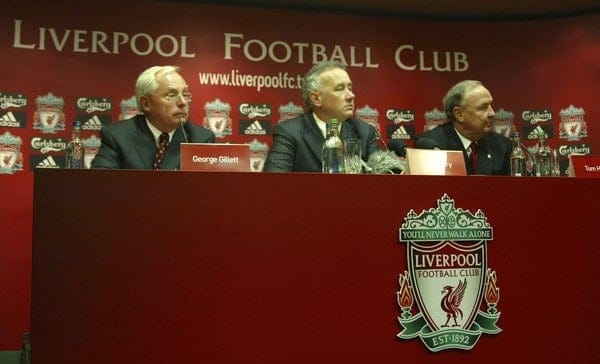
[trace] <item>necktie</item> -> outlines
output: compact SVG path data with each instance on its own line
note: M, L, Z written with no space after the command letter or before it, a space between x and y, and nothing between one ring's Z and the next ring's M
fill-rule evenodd
M471 149L470 157L471 169L473 174L477 174L477 157L478 159L477 146L478 148L477 142L472 142L470 145L470 151Z
M168 133L164 132L160 135L159 140L159 142L156 153L154 161L153 169L156 170L160 170L161 168L162 163L167 150L169 141L169 137Z

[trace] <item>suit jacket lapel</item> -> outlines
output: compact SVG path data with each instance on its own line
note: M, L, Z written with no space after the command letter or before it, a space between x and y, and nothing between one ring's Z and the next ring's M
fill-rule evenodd
M134 131L133 145L136 150L145 169L152 169L152 165L154 161L154 157L156 149L156 144L153 136L150 130L146 124L145 117L144 115L138 115L135 120L136 129Z
M348 119L348 120L342 123L342 126L340 136L342 140L350 139L355 138L359 138L359 136L357 132L352 119Z
M462 151L466 153L466 152L461 140L456 131L451 123L447 123L445 127L445 131L450 145L450 150L458 150Z
M162 169L167 169L172 170L179 169L180 163L180 144L184 141L183 134L180 128L178 128L173 135L172 139L170 142L162 164Z
M489 141L485 137L479 141L478 152L478 173L487 175L492 173L491 163L490 162L494 159L494 155L492 150L491 150Z
M459 136L451 123L446 123L444 126L448 141L450 146L449 150L457 150L462 151L466 167L468 174L474 174L477 172L472 170L470 160L466 150L465 149Z
M321 161L322 147L324 142L324 138L313 117L311 112L304 114L303 119L304 129L304 133L303 138L307 144L309 150L313 153L315 158L320 162Z

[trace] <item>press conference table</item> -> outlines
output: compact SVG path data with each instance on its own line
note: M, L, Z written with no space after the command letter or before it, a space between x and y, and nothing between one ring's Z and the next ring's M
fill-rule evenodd
M600 272L599 179L296 174L69 170L35 170L32 287L32 357L34 363L111 363L236 362L319 363L344 362L371 363L499 363L522 362L599 363L600 341L597 329L600 325ZM483 212L493 230L493 240L488 243L488 263L497 273L500 296L498 304L500 334L482 336L471 351L447 350L432 354L419 339L399 340L398 278L407 268L406 245L399 242L398 231L410 209L419 212L435 207L445 193L454 200L458 208Z

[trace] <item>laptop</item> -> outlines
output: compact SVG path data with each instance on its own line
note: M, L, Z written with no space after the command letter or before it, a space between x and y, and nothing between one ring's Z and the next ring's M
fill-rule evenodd
M440 175L467 176L467 171L462 151L430 149L406 148L406 154L407 174L414 175Z
M250 164L250 148L249 144L204 143L181 143L180 158L180 169L183 171L217 171L240 172L247 172L251 171Z

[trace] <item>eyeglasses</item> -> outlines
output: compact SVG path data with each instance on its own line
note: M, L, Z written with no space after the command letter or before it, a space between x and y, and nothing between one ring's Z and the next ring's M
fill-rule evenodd
M173 93L169 93L163 97L167 100L167 101L172 103L175 102L179 101L180 98L187 102L191 102L192 98L192 94L188 92L176 93L171 92Z

